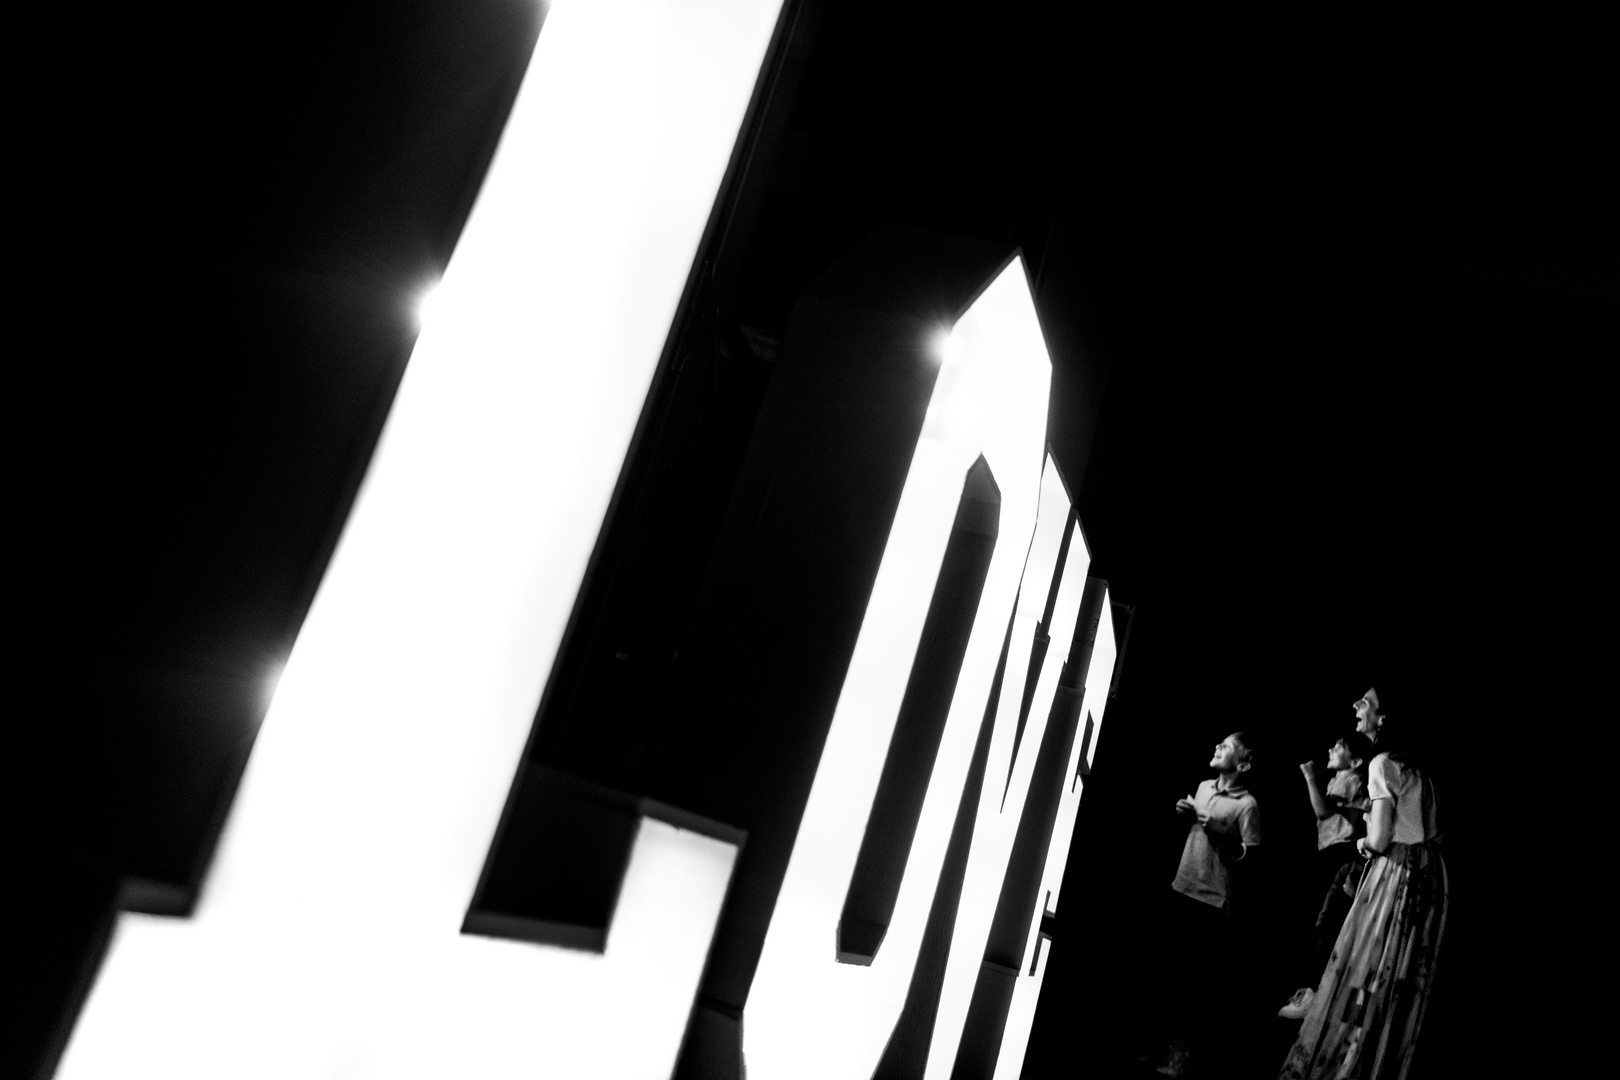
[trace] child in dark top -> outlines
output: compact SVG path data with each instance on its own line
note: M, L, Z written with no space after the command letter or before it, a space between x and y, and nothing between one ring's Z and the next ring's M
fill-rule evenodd
M1300 764L1316 819L1319 877L1326 890L1316 922L1312 960L1305 974L1305 984L1277 1014L1286 1019L1302 1019L1310 1004L1350 905L1354 889L1345 887L1347 880L1360 868L1355 841L1365 834L1365 819L1370 803L1367 791L1367 767L1373 756L1373 745L1367 736L1355 730L1338 739L1328 753L1327 767L1335 772L1322 791L1314 761Z
M1160 1016L1174 1037L1165 1047L1157 1071L1164 1076L1180 1077L1194 1052L1202 1056L1222 1050L1229 1016L1237 1007L1238 988L1218 960L1212 968L1212 958L1229 956L1237 945L1231 927L1232 897L1244 895L1233 885L1237 864L1250 857L1261 839L1259 808L1244 781L1254 761L1249 739L1239 731L1218 744L1209 763L1217 775L1199 784L1196 794L1177 800L1176 813L1192 817L1160 929L1162 985L1175 989Z

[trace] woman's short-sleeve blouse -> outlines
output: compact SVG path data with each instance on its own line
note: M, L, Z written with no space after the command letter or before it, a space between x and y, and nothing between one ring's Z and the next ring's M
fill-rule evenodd
M1375 757L1369 767L1367 796L1374 801L1383 798L1393 799L1395 806L1392 841L1406 844L1439 841L1441 837L1433 784L1422 772L1396 755L1381 753Z

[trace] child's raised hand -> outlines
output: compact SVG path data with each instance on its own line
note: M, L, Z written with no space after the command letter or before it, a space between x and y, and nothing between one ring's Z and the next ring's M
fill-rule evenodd
M1300 769L1306 778L1314 780L1316 776L1316 766L1314 761L1308 761L1300 764Z

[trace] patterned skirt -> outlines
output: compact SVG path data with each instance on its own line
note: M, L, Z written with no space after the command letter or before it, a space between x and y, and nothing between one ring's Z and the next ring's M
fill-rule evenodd
M1297 1038L1279 1074L1280 1080L1398 1080L1407 1076L1434 977L1436 960L1444 933L1448 901L1447 873L1437 845L1394 843L1385 855L1370 860Z

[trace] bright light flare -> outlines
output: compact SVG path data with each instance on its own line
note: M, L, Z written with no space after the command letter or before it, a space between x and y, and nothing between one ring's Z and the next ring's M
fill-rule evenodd
M285 664L275 662L270 665L262 678L259 696L261 708L268 709L272 704L285 669Z
M955 332L955 327L949 330L942 330L937 337L935 349L942 365L949 366L960 364L966 355L968 347L964 336Z
M925 416L923 438L950 445L978 446L985 442L987 423L993 418L984 405L998 375L988 363L965 363L971 354L980 331L980 319L973 316L971 309L950 332L942 336L939 351L941 365Z
M423 327L436 320L440 299L439 285L437 283L426 287L417 295L413 311L416 324L419 328Z

